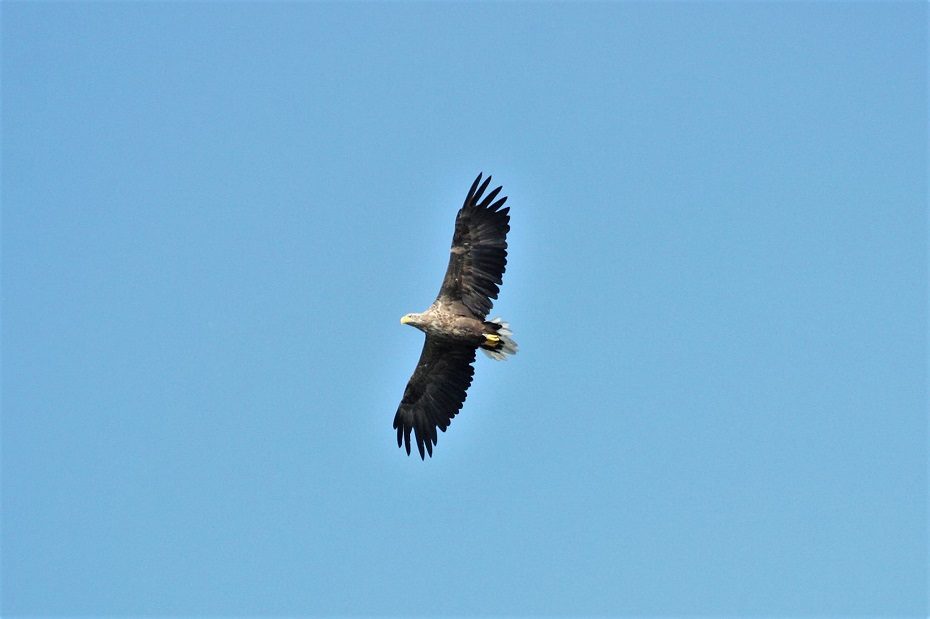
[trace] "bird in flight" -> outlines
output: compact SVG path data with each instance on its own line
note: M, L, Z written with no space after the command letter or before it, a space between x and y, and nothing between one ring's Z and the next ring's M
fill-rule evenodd
M507 323L498 318L488 321L486 317L498 295L506 265L507 247L506 235L509 230L509 207L502 208L508 197L496 199L501 190L500 186L483 196L491 180L490 175L483 181L480 173L471 186L463 205L457 214L448 267L439 294L431 306L423 313L408 313L399 320L426 333L424 346L416 368L407 385L393 422L399 447L404 447L410 455L412 431L422 460L427 452L432 457L433 447L437 442L437 429L444 432L462 407L474 374L473 363L479 348L493 359L502 360L518 351Z

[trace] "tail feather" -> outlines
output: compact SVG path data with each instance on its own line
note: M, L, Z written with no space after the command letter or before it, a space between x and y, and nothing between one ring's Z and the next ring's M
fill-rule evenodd
M504 360L509 356L515 355L518 350L518 344L511 338L512 334L509 323L504 322L498 317L484 323L492 332L487 339L489 340L480 347L484 353L495 360Z

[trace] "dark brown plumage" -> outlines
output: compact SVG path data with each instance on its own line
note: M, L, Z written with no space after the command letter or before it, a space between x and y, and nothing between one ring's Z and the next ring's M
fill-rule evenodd
M462 207L457 214L449 262L442 286L435 302L423 313L406 315L400 320L425 332L426 338L419 362L406 388L394 420L398 444L411 451L410 437L413 433L421 459L432 454L439 430L445 431L464 403L474 372L473 364L478 347L493 358L500 360L516 353L518 345L512 340L508 324L498 319L484 320L498 295L507 261L507 233L509 229L509 208L501 208L508 198L496 199L502 188L498 187L485 195L491 176L482 182L480 173L472 185Z
M438 296L451 302L461 301L475 317L484 318L492 307L492 299L497 299L507 261L507 248L506 235L509 230L509 207L499 208L508 200L505 196L494 202L502 187L497 187L481 201L481 197L491 180L490 176L478 187L481 177L480 173L472 185L464 204L457 214L449 264Z

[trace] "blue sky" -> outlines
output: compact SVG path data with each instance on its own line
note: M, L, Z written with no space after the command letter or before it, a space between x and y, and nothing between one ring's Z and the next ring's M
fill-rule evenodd
M927 615L927 9L924 3L618 4L5 3L2 13L2 614L109 615ZM512 323L521 354L504 364L480 357L466 405L426 463L398 451L391 422L423 337L397 320L432 303L445 267L455 212L479 170L503 184L513 211L509 266L496 311Z

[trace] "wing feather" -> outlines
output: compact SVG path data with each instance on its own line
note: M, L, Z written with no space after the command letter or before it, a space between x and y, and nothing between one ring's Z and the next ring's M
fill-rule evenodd
M470 346L462 346L427 336L417 367L408 383L395 417L393 426L397 431L398 447L405 447L407 454L411 452L411 430L421 458L425 459L425 452L432 456L432 450L437 441L437 428L444 432L450 424L452 419L461 409L473 378L476 349Z
M506 236L509 230L509 208L499 208L508 200L506 196L495 201L502 188L498 187L482 198L491 180L491 175L481 182L483 174L479 174L471 186L464 203L457 215L449 263L439 295L439 299L462 302L471 313L482 320L486 317L498 295L507 261L507 245Z

